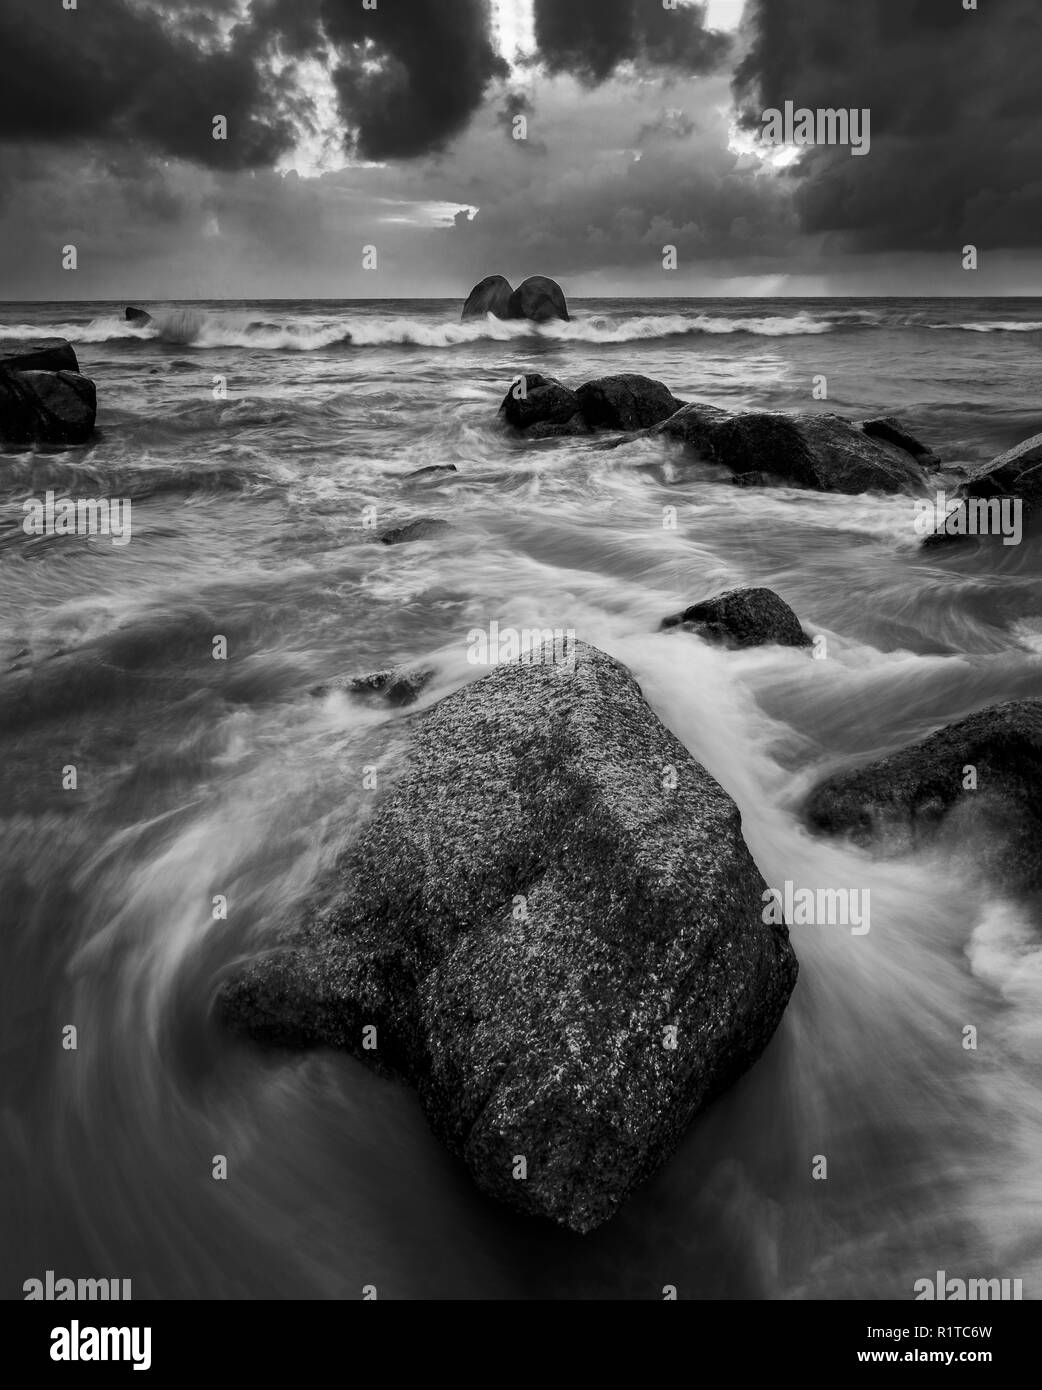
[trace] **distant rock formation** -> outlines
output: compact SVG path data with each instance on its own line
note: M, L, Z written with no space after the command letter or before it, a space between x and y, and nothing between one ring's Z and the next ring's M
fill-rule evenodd
M80 374L76 352L66 340L53 338L8 343L0 353L0 441L7 447L21 447L36 444L72 445L85 443L93 434L97 411L96 390L94 382Z
M812 830L848 837L857 844L902 853L941 834L947 826L973 844L974 872L986 873L1007 887L1029 890L1042 888L1042 700L1021 700L989 707L930 735L925 740L855 770L838 773L819 784L809 797L804 813ZM973 787L967 788L967 770L973 768Z
M127 307L125 310L125 319L132 324L136 326L145 326L153 321L152 316L145 311L134 307Z
M538 275L527 278L510 296L508 317L543 322L556 319L568 321L570 317L564 293L555 280Z
M464 306L461 317L463 321L474 318L482 318L489 314L501 319L510 318L509 305L513 291L509 282L503 276L491 275L479 282L472 290Z
M509 282L503 276L493 275L485 278L473 288L464 306L461 317L463 321L491 314L500 319L527 319L538 323L556 319L567 321L570 317L562 288L552 279L542 276L529 277L516 290L512 290Z
M630 672L603 652L579 642L566 666L534 660L506 665L455 692L415 720L407 767L336 872L346 891L328 914L227 982L217 1012L235 1030L276 1046L330 1046L405 1078L416 1088L432 1128L488 1195L584 1234L606 1221L676 1148L691 1120L756 1062L778 1025L798 975L785 925L764 923L764 882L742 837L740 813L731 798L650 710Z
M684 627L695 631L707 640L736 648L775 644L793 647L809 647L813 642L803 629L794 611L771 589L748 587L734 589L693 605L681 613L663 620L662 630Z

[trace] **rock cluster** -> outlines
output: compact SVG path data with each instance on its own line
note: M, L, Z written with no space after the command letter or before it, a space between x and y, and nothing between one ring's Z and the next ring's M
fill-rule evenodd
M503 276L494 275L485 278L476 285L466 300L461 317L462 321L484 317L489 314L504 320L527 320L537 322L556 320L568 321L570 317L564 292L556 281L541 275L529 277L514 290Z

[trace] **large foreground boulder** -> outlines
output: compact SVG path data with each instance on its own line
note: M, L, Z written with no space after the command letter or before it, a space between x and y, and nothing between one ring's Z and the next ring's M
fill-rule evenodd
M798 972L786 929L763 923L764 885L742 837L739 811L729 797L653 714L628 671L602 652L578 642L568 663L505 665L450 696L416 721L410 764L340 868L342 899L297 940L252 964L221 991L219 1013L235 1028L269 1044L335 1046L412 1081L433 1128L487 1193L581 1233L597 1227L674 1149L690 1120L755 1061L775 1031Z
M513 290L508 280L498 275L491 275L480 281L472 290L466 301L461 316L462 320L485 317L489 314L501 319L510 318L510 301Z
M559 284L548 277L538 275L527 278L511 295L508 307L508 317L514 319L525 319L537 322L543 322L557 319L567 321L570 317L565 296Z
M76 355L70 344L61 339L42 339L9 345L0 357L0 440L5 446L20 447L35 444L73 445L85 443L94 432L97 405L95 383L80 374Z
M812 645L811 639L804 631L794 611L772 589L748 587L731 590L693 605L684 611L663 620L661 628L665 630L680 627L696 632L709 641L737 649L772 644L803 648Z
M658 432L695 450L704 458L728 469L737 477L750 474L766 475L783 483L825 492L846 493L920 491L926 486L926 475L914 456L887 439L870 436L857 423L832 414L732 413L698 403L685 407L656 428Z
M809 826L820 832L845 835L860 845L902 851L935 838L945 827L973 845L974 868L1000 880L1005 887L1042 888L1042 700L1023 700L992 706L929 736L924 741L856 770L837 774L815 787L804 809Z

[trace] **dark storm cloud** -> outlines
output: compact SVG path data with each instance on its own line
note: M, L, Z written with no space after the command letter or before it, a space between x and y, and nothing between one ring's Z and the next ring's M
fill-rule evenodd
M491 42L489 0L382 0L372 9L355 0L254 0L244 15L234 0L86 0L70 12L54 0L1 0L0 22L0 140L75 144L108 140L213 167L256 168L273 165L315 119L306 79L298 81L299 61L313 59L327 67L337 93L345 149L372 161L415 158L439 152L465 129L495 81L509 77L510 69ZM689 6L667 11L655 0L536 0L537 62L597 84L627 60L690 73L708 71L728 52L729 39L705 30L703 9ZM228 140L212 139L213 117L228 117Z
M322 9L326 32L341 55L334 76L345 118L358 128L358 152L375 160L417 156L439 148L466 126L493 78L507 76L510 68L491 46L487 0L398 0L372 11L338 0L327 0ZM374 59L378 70L369 69Z
M234 29L228 47L221 46L216 20L229 13L229 4L214 0L205 7L171 7L175 18L134 7L125 0L85 0L77 10L64 10L57 0L1 0L0 21L0 137L5 141L79 142L102 139L141 143L161 153L211 166L251 167L269 164L293 144L293 129L280 92L260 73L257 62L259 35L244 25ZM213 117L228 117L229 139L213 140Z
M790 172L801 222L807 232L844 232L851 248L869 250L949 250L953 255L969 242L982 248L1038 246L1042 232L1042 97L1031 56L1042 48L1042 9L1037 0L1006 0L967 12L957 0L866 0L839 6L832 0L752 0L747 16L753 37L752 48L736 73L735 86L747 127L759 127L762 110L792 101L803 107L869 108L871 115L871 152L854 160L846 149L811 149Z
M259 0L257 23L277 33L284 50L296 57L333 55L332 73L348 140L359 155L374 160L417 157L441 149L464 128L481 103L492 80L509 76L509 67L492 46L488 0L381 0L376 9L364 9L360 0Z
M294 146L298 129L312 118L311 100L294 83L292 68L276 76L270 60L276 50L291 58L330 61L344 125L344 144L370 160L415 157L441 148L467 125L492 80L510 72L491 44L487 0L396 0L369 11L356 0L258 0L238 23L234 0L142 6L130 0L85 0L76 11L65 11L56 0L1 0L0 23L0 139L73 143L101 139L140 143L159 153L217 167L264 167ZM214 116L228 117L228 140L212 139Z
M730 37L705 29L705 6L697 5L667 9L657 0L535 0L535 37L538 56L551 72L569 72L589 83L603 82L623 62L669 67L688 73L706 73L717 67L731 50Z

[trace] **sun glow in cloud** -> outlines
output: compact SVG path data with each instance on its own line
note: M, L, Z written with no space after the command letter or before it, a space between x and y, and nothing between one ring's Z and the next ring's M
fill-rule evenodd
M418 201L381 199L377 201L389 204L402 210L381 215L378 220L383 223L425 228L442 227L451 227L459 213L466 212L471 221L479 209L472 205L462 205L457 202L429 201Z
M534 53L535 47L534 0L490 0L492 38L501 56L514 67L523 55Z
M707 0L707 7L706 24L711 29L729 31L737 29L745 7L745 0Z
M192 40L200 50L210 53L229 49L236 26L251 21L254 0L236 0L226 12L214 14L213 7L204 0L125 0L128 9L142 16L155 17L172 26L194 18L199 21L193 32ZM215 32L209 37L206 32L206 24L212 24Z
M276 168L282 173L294 171L302 177L314 177L346 167L351 162L343 146L343 127L336 90L331 76L336 54L328 47L323 59L312 57L292 62L294 85L306 94L312 104L312 118L307 125L298 125L298 137L294 148L279 160ZM273 59L272 72L278 76L291 64L286 60Z
M763 143L759 132L742 128L734 121L729 129L728 149L743 158L743 164L756 160L767 169L783 169L798 163L806 148L792 145Z

